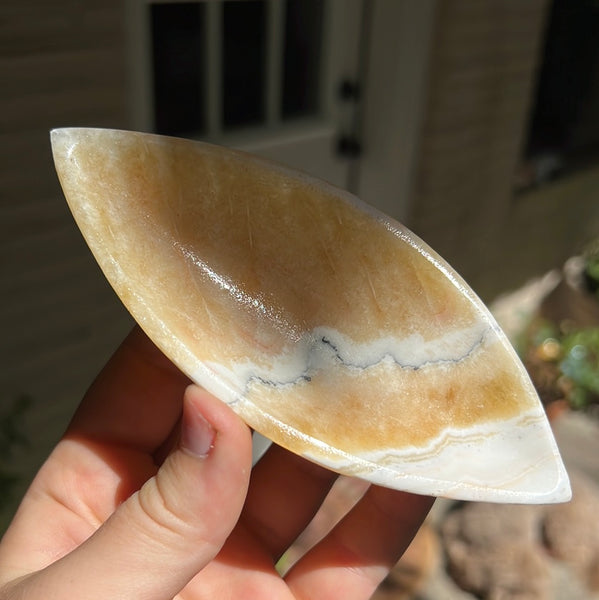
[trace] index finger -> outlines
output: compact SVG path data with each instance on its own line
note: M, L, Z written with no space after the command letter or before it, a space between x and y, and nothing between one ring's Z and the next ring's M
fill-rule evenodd
M72 434L82 435L113 444L121 444L150 454L164 443L180 417L184 392L191 381L171 363L139 328L135 327L123 342L93 383L76 413L67 431L67 435Z

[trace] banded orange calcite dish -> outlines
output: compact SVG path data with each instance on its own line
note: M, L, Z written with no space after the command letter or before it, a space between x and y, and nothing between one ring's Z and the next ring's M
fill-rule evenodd
M459 499L521 503L565 502L571 496L568 478L539 399L512 348L481 301L443 259L401 225L352 196L325 183L243 153L188 140L114 130L66 128L51 133L55 164L64 193L81 231L110 283L139 324L160 348L189 377L231 406L251 427L289 450L338 472L397 489Z

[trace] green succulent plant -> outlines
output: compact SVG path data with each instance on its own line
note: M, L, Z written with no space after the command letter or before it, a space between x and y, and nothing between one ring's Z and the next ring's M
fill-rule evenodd
M582 408L599 398L599 327L575 332L564 337L562 344L562 359L560 363L560 368L562 372L572 383L569 401L574 408Z
M584 273L585 279L590 290L598 294L599 294L599 238L596 239L587 246L584 255Z

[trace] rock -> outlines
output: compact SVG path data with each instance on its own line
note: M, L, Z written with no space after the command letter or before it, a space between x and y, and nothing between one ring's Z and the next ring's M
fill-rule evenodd
M573 492L573 499L569 503L552 506L547 508L543 526L543 530L546 546L554 557L564 562L580 577L590 590L599 591L599 486L589 478L579 473L573 473L571 477Z
M448 515L442 526L442 533L447 556L447 567L450 574L461 588L487 600L541 600L551 598L551 580L546 556L539 542L539 524L540 512L538 507L471 503L465 505Z
M485 600L549 600L599 597L599 483L574 469L570 473L574 499L570 503L548 506L505 505L478 503L464 503L448 513L439 526L445 551L447 572L460 588Z

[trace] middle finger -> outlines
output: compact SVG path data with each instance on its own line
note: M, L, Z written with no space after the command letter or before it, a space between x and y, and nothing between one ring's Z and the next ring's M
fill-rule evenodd
M275 563L314 517L338 476L334 473L273 444L269 450L253 469L248 494L241 518L243 524L261 544L272 558Z

